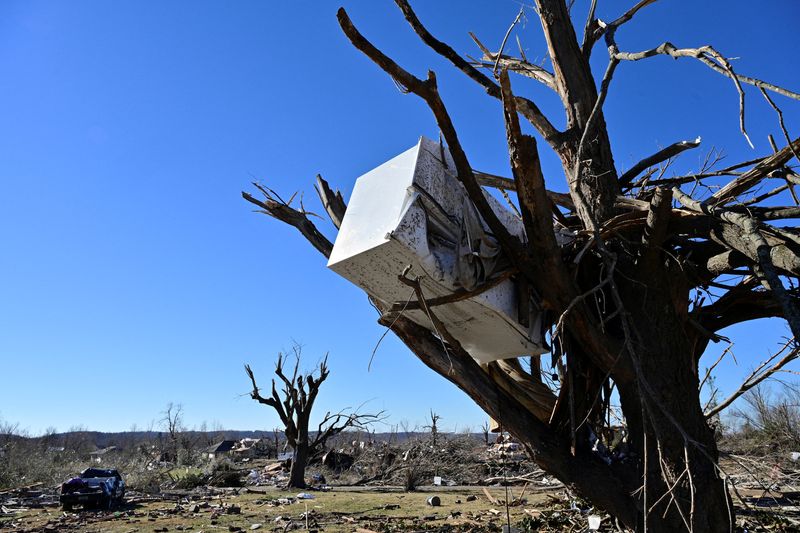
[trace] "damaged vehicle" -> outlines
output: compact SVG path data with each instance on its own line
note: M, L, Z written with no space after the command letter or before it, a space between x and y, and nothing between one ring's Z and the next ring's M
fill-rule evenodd
M84 508L98 508L109 509L122 502L125 494L125 483L122 477L116 469L107 469L89 468L81 472L79 476L62 483L59 500L64 510L70 510L76 505L80 505Z

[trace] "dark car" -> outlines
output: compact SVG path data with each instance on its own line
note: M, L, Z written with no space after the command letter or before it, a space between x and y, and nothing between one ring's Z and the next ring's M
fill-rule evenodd
M80 475L61 484L60 503L65 510L71 510L74 505L80 505L84 508L92 507L109 509L122 502L125 492L125 483L122 477L116 469L107 469L89 468L80 473Z

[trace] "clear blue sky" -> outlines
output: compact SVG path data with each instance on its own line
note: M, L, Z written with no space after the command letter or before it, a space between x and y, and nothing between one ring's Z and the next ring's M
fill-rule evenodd
M325 269L322 257L291 230L251 210L239 195L257 177L282 193L305 191L307 208L319 210L311 183L319 171L348 196L356 177L414 144L419 135L438 135L430 113L415 96L401 95L391 80L348 44L335 22L339 2L75 1L23 1L0 2L0 416L34 432L80 425L99 430L122 430L157 419L166 402L183 403L189 426L206 422L232 428L269 429L277 423L273 414L241 395L249 389L241 364L249 361L267 384L276 352L302 341L310 365L328 350L333 373L320 398L320 411L368 403L366 409L389 411L392 422L422 423L430 407L440 413L447 428L479 427L484 417L465 395L424 367L395 338L387 336L369 373L368 358L382 331L363 293ZM775 116L757 92L749 91L748 122L755 154L738 132L736 95L731 82L688 60L657 59L620 66L605 109L620 170L668 143L703 136L704 145L725 148L731 162L767 152L766 134L779 133ZM691 2L662 0L617 34L622 49L653 47L667 38L681 47L712 43L741 71L800 90L800 70L793 55L800 4L791 0ZM352 19L376 44L418 75L433 67L474 167L509 176L500 109L481 90L420 43L391 1L345 1ZM514 1L422 2L413 2L428 28L463 53L479 55L466 32L475 31L490 47L497 47L520 5ZM786 329L778 323L765 322L736 331L738 366L719 378L727 389ZM515 79L515 90L533 97L559 125L564 120L555 97L536 85ZM538 21L532 17L518 32L530 59L546 54ZM544 155L549 187L564 190L563 176L554 156ZM800 132L800 105L779 97L791 131ZM634 2L600 0L599 15L609 21ZM602 45L594 53L595 70L601 74L607 55ZM685 166L697 166L700 152L684 155ZM588 1L578 0L573 9L583 18Z

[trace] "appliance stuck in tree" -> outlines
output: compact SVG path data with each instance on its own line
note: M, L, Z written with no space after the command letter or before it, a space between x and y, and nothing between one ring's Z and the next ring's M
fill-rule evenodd
M450 333L479 363L545 353L540 312L535 301L518 306L518 291L499 247L456 176L454 163L446 147L423 136L417 145L357 179L328 264L330 268L387 305L415 300L414 291L397 278L411 265L410 276L419 276L424 298L428 300L465 290L477 292L470 298L434 307L434 312ZM511 233L525 240L523 222L485 191L489 204ZM433 323L422 309L404 310L405 316L436 333Z

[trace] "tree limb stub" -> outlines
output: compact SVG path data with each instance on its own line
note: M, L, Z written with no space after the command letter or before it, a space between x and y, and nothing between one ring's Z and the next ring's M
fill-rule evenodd
M323 179L321 175L317 174L315 188L322 203L332 222L337 229L339 229L343 220L346 208L343 198L340 191L333 191L330 187L327 181Z

